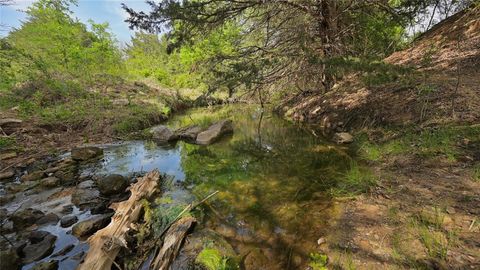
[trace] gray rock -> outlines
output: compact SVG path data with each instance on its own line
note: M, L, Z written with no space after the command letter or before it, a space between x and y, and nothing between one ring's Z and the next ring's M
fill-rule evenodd
M82 206L89 205L87 204L93 205L97 204L101 202L100 196L100 192L96 189L77 189L72 195L72 203L77 206Z
M46 215L37 220L36 224L38 225L51 224L57 224L60 219L57 215L53 213L50 213Z
M341 132L339 133L335 133L333 137L333 139L336 143L341 144L345 144L352 143L354 139L353 140L353 136L349 133L345 132Z
M18 211L13 214L10 218L11 220L14 224L15 228L19 230L30 226L36 223L37 221L38 220L44 216L44 212L34 209L29 208L27 209Z
M7 249L9 250L4 250L0 251L0 261L1 269L4 270L17 270L21 268L20 261L20 259L14 249Z
M91 146L89 147L75 148L71 150L71 158L76 161L84 161L95 158L102 155L103 153L103 149L96 147Z
M69 227L76 223L78 221L78 217L76 216L64 216L60 221L60 226L64 228Z
M233 132L233 125L232 121L227 119L228 120L222 120L217 122L212 125L206 130L198 134L196 141L197 144L203 145L207 145L212 143L218 140L219 139L225 134Z
M43 240L37 243L32 243L23 248L22 252L24 253L23 263L27 264L32 262L37 261L46 257L52 253L54 249L54 245L57 237L51 234L49 234L43 238Z
M58 261L54 260L48 262L44 262L37 264L32 268L30 269L35 270L57 270L58 268Z
M40 179L40 184L44 187L56 187L60 185L60 179L56 177L48 177L41 180Z
M78 169L77 167L72 165L73 166L67 166L59 170L54 173L54 176L60 179L62 184L65 184L73 182L75 180Z
M45 231L32 231L28 236L28 241L29 239L30 243L35 244L40 242L45 239L45 237L51 234Z
M178 137L180 139L188 141L195 142L199 133L202 132L202 128L198 126L194 125L195 126L189 126L181 128L175 131L175 133Z
M87 180L82 182L77 185L77 188L82 189L86 189L95 187L95 184L93 180Z
M151 128L150 127L149 133L151 134L152 138L159 141L164 142L172 141L177 139L177 137L174 132L167 127L162 125L158 125Z
M35 181L39 180L45 176L44 172L42 171L35 171L24 175L21 177L21 181L26 182Z
M127 186L128 186L128 182L126 178L121 175L115 174L113 174L101 179L97 180L97 185L101 193L105 195L112 195L124 192Z
M12 169L8 169L5 171L0 173L0 180L4 180L12 178L15 174L14 170Z
M93 217L87 220L82 221L74 225L72 229L72 234L78 238L90 235L103 228L107 226L110 222L111 216L113 215L109 214L104 214L106 215L101 215Z

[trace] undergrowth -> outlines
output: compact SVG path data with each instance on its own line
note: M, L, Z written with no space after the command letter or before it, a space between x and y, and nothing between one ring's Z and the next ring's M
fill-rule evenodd
M379 161L391 156L409 154L413 154L425 159L431 159L442 156L449 161L453 162L457 161L459 157L465 153L465 147L461 145L465 141L474 141L480 139L480 127L476 126L447 126L443 127L423 129L419 131L413 129L399 130L387 130L387 132L398 134L394 138L378 143L369 141L367 134L361 134L357 141L357 147L362 158L372 161Z

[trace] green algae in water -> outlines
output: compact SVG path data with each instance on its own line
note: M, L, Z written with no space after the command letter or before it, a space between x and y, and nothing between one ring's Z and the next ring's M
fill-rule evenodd
M113 173L127 174L132 172L149 171L158 168L162 172L175 176L177 183L195 195L197 202L218 189L218 194L199 208L203 209L204 218L196 230L212 229L225 238L235 249L238 254L244 254L253 249L261 249L271 265L270 269L285 269L288 265L295 269L300 261L301 266L307 266L310 260L309 254L316 251L318 238L328 233L329 224L339 215L338 208L331 199L332 194L347 195L365 191L373 181L367 172L367 177L362 176L365 170L351 158L349 148L335 145L320 137L313 136L310 131L255 107L244 105L229 106L198 109L191 110L182 115L175 116L167 123L170 127L177 128L189 125L200 125L205 126L218 120L228 118L234 122L234 132L212 145L202 146L180 142L168 145L158 145L146 142L133 142L105 151L105 159L99 171L104 174ZM183 197L172 197L173 201L182 201ZM298 258L292 261L293 256Z

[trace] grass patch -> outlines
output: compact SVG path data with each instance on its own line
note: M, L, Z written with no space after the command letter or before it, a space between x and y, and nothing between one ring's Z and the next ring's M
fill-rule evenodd
M472 141L477 141L480 136L480 126L461 126L451 127L447 126L444 127L424 129L420 131L416 131L412 129L408 129L404 131L392 130L390 132L401 135L382 143L374 143L370 142L365 134L360 134L357 145L358 153L363 159L373 161L379 161L391 156L406 154L414 154L426 159L432 159L441 156L454 163L464 150L460 145L461 141L465 139Z
M237 263L227 257L221 255L220 251L216 249L208 248L204 248L199 254L196 259L196 263L197 263L209 270L230 270L239 269Z
M2 149L10 147L16 144L16 142L15 138L9 137L0 137L0 149Z
M309 267L313 270L327 270L327 268L326 266L328 262L328 258L327 255L316 253L311 253L309 257L310 257Z
M475 166L474 164L472 176L473 180L473 181L478 182L480 182L480 164L476 164Z
M372 171L368 168L362 166L355 162L352 162L349 169L344 173L340 177L336 186L337 187L332 188L330 192L334 197L351 196L357 195L369 191L371 187L377 183L377 178Z

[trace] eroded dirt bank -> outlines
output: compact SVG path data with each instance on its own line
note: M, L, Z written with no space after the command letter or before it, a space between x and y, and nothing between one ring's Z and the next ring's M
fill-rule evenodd
M293 120L320 126L327 134L346 130L354 134L354 144L361 158L373 169L378 181L376 187L365 194L346 201L343 213L336 223L337 233L328 236L322 248L334 266L346 269L480 269L480 92L480 20L480 10L476 8L456 15L441 23L417 39L409 49L394 54L385 60L387 64L392 64L384 74L359 73L342 79L330 93L302 93L286 100L279 108L280 113ZM383 75L388 78L389 83L371 84L372 75L381 80ZM399 66L410 70L396 73Z

